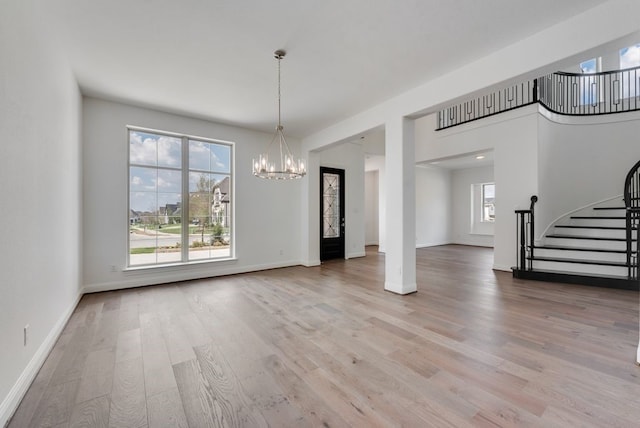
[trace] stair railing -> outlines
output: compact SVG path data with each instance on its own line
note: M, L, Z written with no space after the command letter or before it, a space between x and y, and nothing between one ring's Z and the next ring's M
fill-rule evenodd
M441 130L516 109L536 103L538 94L538 79L533 79L528 81L495 91L489 94L481 96L449 107L439 111L437 115L437 126L436 130Z
M515 210L517 218L516 226L517 246L517 259L516 270L532 270L533 259L534 255L534 233L535 229L534 212L534 206L538 199L537 195L533 195L530 200L531 200L530 208L527 210Z
M539 102L549 110L555 113L565 115L600 115L640 110L640 67L626 69L594 73L573 73L557 72L538 78Z
M640 242L640 160L634 166L628 173L625 180L624 199L626 211L626 253L629 279L638 279L638 264L640 253L640 249L638 245ZM636 233L634 237L634 229ZM635 250L634 247L634 240L635 242Z
M437 131L533 104L537 102L553 113L579 116L612 114L640 110L640 67L594 73L576 73L555 72L480 96L440 110L437 115Z

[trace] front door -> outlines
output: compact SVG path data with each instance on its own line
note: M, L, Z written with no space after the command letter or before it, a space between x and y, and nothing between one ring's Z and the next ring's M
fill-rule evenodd
M320 210L321 218L320 261L336 258L345 258L345 191L344 178L345 174L344 170L324 167L320 167Z

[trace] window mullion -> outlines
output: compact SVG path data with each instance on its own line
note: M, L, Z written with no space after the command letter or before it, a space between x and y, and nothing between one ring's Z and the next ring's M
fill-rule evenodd
M182 205L181 216L181 256L182 262L187 262L189 253L189 217L190 219L189 210L189 145L187 137L183 136L182 139L182 168L181 172L182 182L182 188L181 201Z

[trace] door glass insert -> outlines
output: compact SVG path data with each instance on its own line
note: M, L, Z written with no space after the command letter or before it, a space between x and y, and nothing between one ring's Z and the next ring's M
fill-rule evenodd
M340 236L340 200L339 196L340 188L339 174L323 173L323 238L335 238Z

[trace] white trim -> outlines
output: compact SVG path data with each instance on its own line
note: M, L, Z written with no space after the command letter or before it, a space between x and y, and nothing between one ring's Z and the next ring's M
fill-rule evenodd
M406 295L411 294L417 292L417 283L403 284L385 281L384 290L400 295Z
M366 252L362 251L363 252L355 252L347 254L348 255L344 258L346 259L357 258L366 256Z
M512 271L512 267L503 266L494 264L492 268L494 270L509 272L511 273Z
M486 244L470 241L462 240L458 240L454 242L451 242L452 245L458 245L471 246L489 248L493 248L496 246L492 243L488 244ZM477 235L480 236L491 236L489 235Z
M613 114L587 115L570 115L558 114L550 111L538 104L540 115L551 122L567 125L596 125L610 123L615 123L639 120L640 114L637 110L631 111L617 112Z
M300 261L291 261L272 263L239 267L235 266L222 267L218 268L214 271L208 270L195 270L193 265L186 265L180 266L186 269L177 269L173 271L160 270L155 272L144 271L144 275L140 275L141 271L128 271L128 279L84 285L84 293L90 293L108 291L160 284L198 279L211 278L220 276L252 272L300 265Z
M239 259L232 257L226 257L228 258L211 259L193 260L186 262L180 262L161 264L156 264L136 265L123 268L122 271L123 272L150 271L156 269L170 268L199 265L220 263L221 262L235 262Z
M423 248L439 246L448 245L453 244L449 241L443 241L439 242L416 243L416 248Z
M0 405L0 426L5 426L13 416L19 405L57 341L59 337L74 311L83 295L82 291L78 295L75 301L52 328L48 335L39 347L5 398Z

